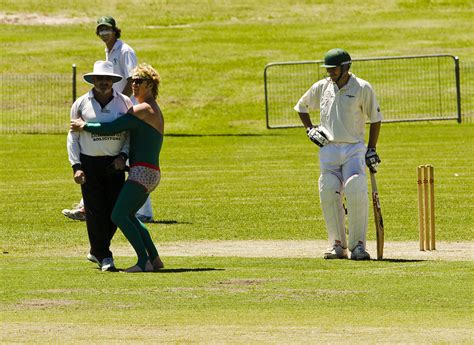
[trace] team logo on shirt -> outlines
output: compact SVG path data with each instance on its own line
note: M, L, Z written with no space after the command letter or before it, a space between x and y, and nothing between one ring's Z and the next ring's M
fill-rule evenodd
M107 135L102 135L91 133L91 138L94 142L99 141L120 141L122 138L122 133L118 133L111 135L105 136Z

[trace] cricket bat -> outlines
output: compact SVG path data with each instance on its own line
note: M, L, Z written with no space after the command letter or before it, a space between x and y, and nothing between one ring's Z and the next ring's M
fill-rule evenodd
M370 170L370 174L372 194L374 217L376 231L377 253L377 259L380 260L383 258L384 240L384 230L383 219L380 204L375 176L376 171Z

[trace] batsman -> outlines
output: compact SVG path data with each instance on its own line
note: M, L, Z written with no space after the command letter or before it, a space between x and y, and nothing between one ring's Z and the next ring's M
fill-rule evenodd
M326 225L330 247L324 254L324 259L348 259L348 249L353 260L369 260L370 256L366 249L366 236L368 224L368 188L365 165L374 171L380 160L376 152L376 146L381 126L382 116L373 88L368 82L357 77L349 71L352 63L350 55L343 49L337 48L328 51L324 57L324 63L321 67L326 68L328 77L318 81L302 96L294 108L298 112L310 141L319 146L320 174L318 184L321 206ZM309 113L318 109L320 113L319 124L313 125ZM365 128L366 118L371 122L367 147L365 143ZM348 228L348 239L346 238L345 211L343 204L343 195L346 201Z

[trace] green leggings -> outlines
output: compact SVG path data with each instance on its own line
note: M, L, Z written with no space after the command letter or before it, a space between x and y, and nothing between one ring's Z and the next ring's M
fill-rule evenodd
M147 260L152 261L159 255L147 228L136 218L135 214L145 202L148 196L144 188L140 185L134 182L127 180L120 193L112 212L112 220L121 230L136 252L138 259L138 266L144 271Z

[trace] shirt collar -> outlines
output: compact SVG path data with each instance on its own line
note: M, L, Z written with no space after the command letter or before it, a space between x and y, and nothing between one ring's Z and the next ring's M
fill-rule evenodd
M94 98L93 89L90 89L88 92L88 98L90 99ZM114 98L117 97L118 94L116 90L113 87L112 92Z
M329 80L332 84L335 89L340 90L346 89L350 87L355 81L356 76L353 73L349 72L349 78L347 83L340 89L338 87L336 83L337 82L332 81L332 79L328 77Z
M105 52L109 54L113 51L120 49L123 43L120 39L117 39L115 43L114 44L113 48L109 51L107 47L105 47Z

